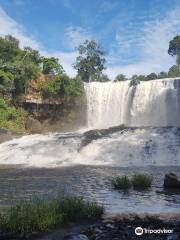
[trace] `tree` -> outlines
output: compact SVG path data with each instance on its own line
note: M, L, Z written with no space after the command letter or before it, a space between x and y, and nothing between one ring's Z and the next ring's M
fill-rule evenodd
M160 72L158 75L158 78L161 79L168 78L168 73L164 72Z
M123 74L118 74L115 79L115 81L126 81L127 79L125 75Z
M61 74L64 72L63 68L59 63L57 58L52 57L50 58L44 57L43 60L43 73L46 74L50 74L54 75Z
M105 74L101 74L101 75L97 80L97 81L102 82L106 82L110 81L109 77Z
M104 57L105 53L100 45L95 42L97 41L93 40L89 41L90 40L86 40L83 44L78 47L79 55L76 59L76 63L74 64L74 68L78 71L78 75L80 76L83 81L87 82L96 81L101 75L103 70L105 70L105 65L104 67L105 62L105 58Z
M24 49L24 53L22 50L23 53L21 54L23 54L22 59L25 60L23 59L28 59L38 65L42 63L43 61L43 56L42 58L40 54L37 50L33 50L33 49L29 47L25 47Z
M144 75L139 75L138 78L138 80L143 81L147 80L146 79L146 76Z
M49 81L43 82L41 83L40 90L43 98L63 98L67 100L71 99L71 98L80 96L82 94L83 90L83 85L81 80L80 77L76 77L72 79L70 78L65 74L55 76L53 79L49 79Z
M10 43L10 44L16 48L19 48L19 40L14 37L11 35L6 35L5 38L6 41Z
M12 61L14 60L16 56L20 53L20 50L18 46L19 46L19 41L10 35L8 35L3 38L4 37L0 37L0 58L3 62Z
M7 92L11 92L13 90L14 86L14 76L9 72L5 72L2 70L0 70L0 92L7 93Z
M179 67L177 65L173 65L169 70L168 75L168 77L174 78L180 76L179 73Z
M150 74L146 76L146 80L153 80L158 78L156 73L150 73Z
M179 71L178 75L180 76L180 35L178 35L172 39L169 43L169 45L168 54L172 56L176 56L176 62L179 67Z
M27 59L23 61L17 61L11 64L11 72L14 76L14 84L15 88L13 92L15 97L15 95L25 94L30 81L36 79L40 73L40 69L39 66L32 62Z

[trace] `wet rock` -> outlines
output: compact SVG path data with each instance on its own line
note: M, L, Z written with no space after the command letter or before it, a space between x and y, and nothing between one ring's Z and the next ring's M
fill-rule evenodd
M124 126L125 125L121 125L119 126L113 127L106 129L96 129L85 132L83 141L82 142L81 146L79 150L83 147L87 145L93 141L94 140L96 140L109 135L110 134L114 133L118 131L124 130L125 129L129 129Z
M31 117L28 117L25 125L26 130L30 133L41 133L42 131L42 126L40 122L38 120Z
M173 188L179 188L180 190L180 179L177 175L173 173L170 173L165 175L164 183L164 187L167 188L171 188L175 189Z
M66 235L63 239L64 240L89 240L89 239L86 235L82 234L68 234L70 235Z

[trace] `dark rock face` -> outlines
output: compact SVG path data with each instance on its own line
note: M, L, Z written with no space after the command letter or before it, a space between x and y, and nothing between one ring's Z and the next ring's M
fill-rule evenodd
M113 127L106 129L96 129L88 131L84 133L84 138L81 145L80 149L85 146L92 142L94 140L96 140L109 135L110 134L114 133L118 131L124 130L128 130L130 128L125 127L124 125L120 125L120 126Z
M176 188L180 189L180 177L179 179L177 175L173 173L170 173L165 175L164 183L164 187L167 188L174 188L172 189Z
M40 122L38 120L31 117L28 117L25 125L26 130L30 133L41 133L42 131L42 126Z
M29 113L29 116L33 117L33 118L38 120L41 124L41 133L55 132L59 132L74 131L82 127L82 126L86 126L86 96L83 94L82 96L77 98L72 101L60 104L47 104L49 103L44 104L30 103L26 102L22 104L23 108ZM37 133L36 131L34 132L33 130L33 133Z

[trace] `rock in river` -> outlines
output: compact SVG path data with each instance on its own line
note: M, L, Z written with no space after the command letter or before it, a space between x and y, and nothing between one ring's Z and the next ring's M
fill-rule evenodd
M164 187L167 188L176 188L180 189L180 179L177 175L173 173L168 173L170 174L166 174L164 180Z

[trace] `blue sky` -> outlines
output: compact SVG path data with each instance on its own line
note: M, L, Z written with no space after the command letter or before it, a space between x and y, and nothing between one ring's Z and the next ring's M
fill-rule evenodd
M71 67L77 55L76 47L86 39L96 39L104 48L106 52L107 64L107 68L106 73L112 78L119 73L123 73L129 76L133 74L148 73L153 71L158 72L167 69L174 64L175 59L167 55L168 43L171 38L180 33L180 0L77 0L0 0L0 35L12 34L21 40L21 46L25 46L29 45L37 49L44 55L58 57L63 66L68 74L72 76L76 74L75 70Z

